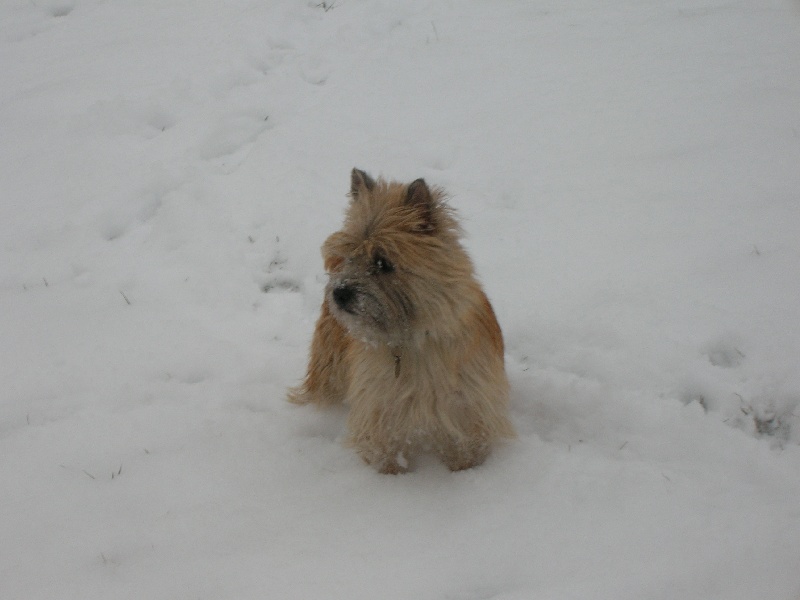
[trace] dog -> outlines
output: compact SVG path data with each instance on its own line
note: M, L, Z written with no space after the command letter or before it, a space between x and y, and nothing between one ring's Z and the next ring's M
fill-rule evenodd
M409 184L372 178L362 170L352 169L350 201L342 229L330 235L321 248L329 279L312 341L307 374L302 384L288 392L291 403L327 406L344 403L349 405L347 444L382 474L406 473L414 456L423 451L434 451L453 472L481 465L495 441L516 436L508 415L508 383L504 366L504 341L493 308L474 275L473 264L459 241L462 233L454 211L446 202L444 191L418 179Z

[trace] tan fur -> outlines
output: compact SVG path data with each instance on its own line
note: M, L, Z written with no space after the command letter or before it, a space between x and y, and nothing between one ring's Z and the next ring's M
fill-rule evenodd
M384 473L403 473L415 454L426 449L436 452L452 471L468 468L482 463L496 439L515 436L507 414L508 394L502 334L491 305L474 276L472 263L459 242L460 230L452 209L444 202L442 189L428 187L422 179L407 185L373 179L355 168L351 175L351 200L343 228L329 237L321 248L329 281L314 335L306 379L289 393L290 401L300 404L310 403L323 406L345 402L350 405L348 441L368 463Z

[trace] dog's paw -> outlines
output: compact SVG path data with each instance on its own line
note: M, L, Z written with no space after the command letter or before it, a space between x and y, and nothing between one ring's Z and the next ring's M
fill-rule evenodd
M403 474L408 472L408 467L404 466L397 462L393 461L394 462L384 463L377 471L382 474L394 475Z
M481 465L485 460L489 453L489 445L481 444L468 448L453 448L440 452L440 457L449 470L454 472L469 469Z
M403 474L409 472L409 461L405 454L401 451L394 453L386 454L372 450L362 448L358 451L364 461L372 466L380 473L394 475Z

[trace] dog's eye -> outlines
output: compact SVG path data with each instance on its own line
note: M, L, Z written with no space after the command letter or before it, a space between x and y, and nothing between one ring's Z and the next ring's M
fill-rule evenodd
M374 265L376 270L381 273L390 273L394 271L394 266L384 257L380 255L377 255L374 260Z

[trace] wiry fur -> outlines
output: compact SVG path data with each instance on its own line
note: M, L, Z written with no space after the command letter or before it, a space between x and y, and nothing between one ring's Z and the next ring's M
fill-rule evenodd
M307 375L302 385L290 391L289 400L301 404L331 405L341 402L349 403L349 444L382 473L404 472L414 454L426 448L436 452L451 470L460 470L483 463L494 440L515 435L507 414L508 394L502 334L490 304L474 276L472 263L459 242L461 231L452 210L444 201L442 189L428 187L421 178L408 185L371 179L364 171L352 170L351 199L343 228L329 237L321 248L329 280L313 339Z

